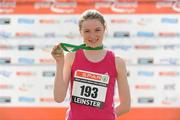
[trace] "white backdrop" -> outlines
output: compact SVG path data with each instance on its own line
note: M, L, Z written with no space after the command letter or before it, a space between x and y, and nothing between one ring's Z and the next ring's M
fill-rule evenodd
M55 66L54 61L50 54L52 47L59 42L65 42L75 44L82 44L78 29L78 15L1 15L0 18L0 106L11 107L23 106L34 107L42 106L43 107L56 107L67 106L69 101L69 95L65 101L65 102L59 104L53 101L53 86L55 71ZM107 31L104 43L106 48L114 51L117 55L122 57L127 62L128 77L128 81L130 88L132 99L132 107L180 107L180 55L179 57L180 49L180 17L178 14L174 15L170 14L158 15L135 14L133 15L105 15L107 23ZM118 96L116 91L115 100L117 102Z

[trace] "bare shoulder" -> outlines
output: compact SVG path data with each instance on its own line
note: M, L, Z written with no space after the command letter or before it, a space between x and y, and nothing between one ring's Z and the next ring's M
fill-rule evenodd
M126 68L126 65L124 59L118 56L115 56L115 63L117 71L118 71L122 70Z
M67 62L71 65L72 65L75 57L75 52L70 52L66 54L65 57L65 62Z

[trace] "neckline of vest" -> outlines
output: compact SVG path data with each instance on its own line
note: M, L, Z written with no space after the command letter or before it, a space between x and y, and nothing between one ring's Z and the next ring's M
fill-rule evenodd
M102 62L107 58L108 54L108 50L106 50L106 53L102 59L96 62L94 62L88 59L85 54L83 50L82 49L80 50L82 54L86 61L92 64L98 64Z

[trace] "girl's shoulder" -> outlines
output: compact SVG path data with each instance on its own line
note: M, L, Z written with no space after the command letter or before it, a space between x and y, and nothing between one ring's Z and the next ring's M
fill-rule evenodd
M126 64L124 60L124 59L119 56L115 56L115 62L116 68L118 71L124 69L125 69Z
M66 54L65 57L65 61L72 65L75 58L75 56L76 52L70 52Z

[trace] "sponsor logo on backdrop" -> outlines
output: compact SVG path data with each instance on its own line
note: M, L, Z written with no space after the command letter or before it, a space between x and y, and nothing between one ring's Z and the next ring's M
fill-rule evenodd
M36 72L26 71L16 71L16 76L21 77L25 77L36 76Z
M141 19L137 21L137 25L141 26L145 26L150 24L151 22L152 24L152 18L139 18Z
M19 91L26 92L32 89L33 89L33 85L32 84L24 83L22 84L18 87L18 89Z
M131 45L112 45L110 48L113 50L121 49L122 50L127 51L133 48Z
M14 47L10 45L4 44L0 44L0 50L11 50L15 48L16 47Z
M37 9L46 8L50 8L50 7L52 3L53 2L48 1L44 1L42 2L35 2L34 4L34 8Z
M132 21L128 19L123 18L125 19L121 18L113 18L112 20L111 18L111 23L114 24L128 24L132 23Z
M137 84L136 86L135 84L135 89L138 90L152 90L156 89L156 86L155 85L147 84Z
M179 37L180 35L180 33L176 32L159 32L158 36L159 35L161 37Z
M11 97L9 96L0 96L0 103L10 103L11 101Z
M58 24L62 23L61 20L51 19L40 19L39 22L41 24Z
M171 8L173 4L173 1L158 1L160 2L156 2L156 8L160 8L158 9L163 8Z
M179 76L179 72L175 71L160 71L159 74L159 76L161 76L174 77Z
M154 98L152 97L139 97L138 99L138 103L145 103L149 104L150 103L154 103Z
M141 70L142 71L137 71L138 76L150 77L154 76L154 72L153 71L149 71Z
M51 5L50 9L52 12L59 13L73 13L77 7L77 3L75 2L53 2L55 3Z
M33 37L37 37L36 33L28 32L16 32L15 35L15 37L22 38L26 38L27 37L28 38Z
M177 24L178 22L178 18L172 18L165 17L161 18L161 23L172 24Z
M132 13L136 12L136 10L138 6L138 2L115 2L111 5L111 9L113 12L122 13Z
M56 33L52 32L45 32L44 35L45 38L55 38L56 37Z
M95 2L95 7L96 9L105 8L110 8L112 4L113 3L107 1L105 2Z
M138 64L153 64L154 61L153 58L138 58Z
M4 31L0 31L0 38L9 38L12 37L12 33L10 32ZM0 39L0 40L1 40L2 39Z
M44 89L47 90L53 90L53 84L46 84L45 86L44 84Z
M137 34L138 37L154 37L155 36L153 32L148 32L142 31L138 31Z
M4 57L0 57L0 64L10 64L11 62L11 58L7 57L9 58Z
M43 71L42 76L45 77L54 77L55 75L55 71Z
M163 48L166 49L172 49L172 50L176 49L180 49L180 44L167 44L169 45L164 45Z
M164 84L164 88L163 86L164 90L169 91L174 91L176 88L176 84L174 83L170 83L172 84Z
M52 1L54 2L51 1L47 2L49 1L45 1L43 2L37 2L34 4L34 8L36 9L49 8L50 8L51 11L57 13L73 13L77 7L77 3L75 2L60 2Z
M155 45L134 45L134 48L138 50L142 50L155 49L159 48L159 46Z
M179 12L180 12L180 1L176 1L173 5L172 8L174 11Z
M70 24L68 23L78 24L79 20L78 19L74 17L74 18L65 19L64 22L65 23Z
M34 50L34 45L18 45L18 50L29 51L30 50Z
M18 101L20 102L31 103L35 103L36 99L37 98L32 97L22 96L20 97L18 97Z
M12 75L12 72L10 71L4 70L0 70L0 76L2 76L8 78Z
M130 33L128 32L122 32L118 31L120 32L114 32L113 35L114 38L125 37L130 37Z
M178 58L161 58L160 60L159 58L159 63L162 64L176 65L180 64L180 59Z
M0 84L0 90L10 90L14 89L14 86L11 84L7 84L3 83L5 84L1 83Z
M18 58L18 63L21 64L34 64L35 63L35 59L31 58L22 57Z
M0 13L10 13L14 12L14 10L16 7L16 2L14 1L12 2L8 1L10 2L6 1L2 1L4 2L0 2Z
M17 22L20 24L30 24L30 25L35 23L35 19L29 18L18 18Z
M46 98L43 97L39 98L40 102L47 102L47 103L51 102L55 102L54 99L55 98Z
M9 25L11 23L11 19L9 18L0 18L0 25Z
M54 64L55 63L54 59L50 58L39 58L38 61L40 64Z
M178 103L178 96L167 96L163 97L162 101L161 101L163 105L170 105Z

